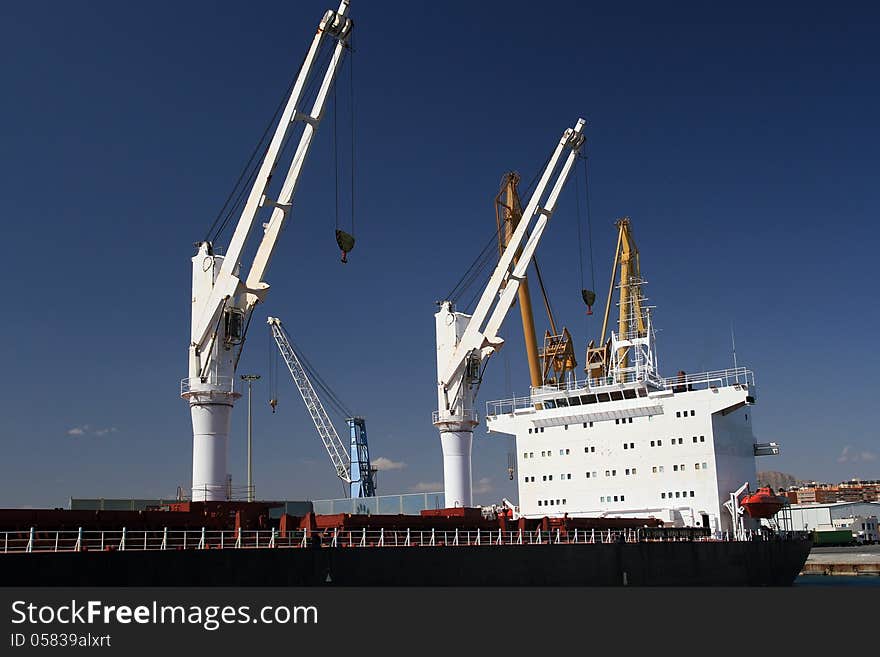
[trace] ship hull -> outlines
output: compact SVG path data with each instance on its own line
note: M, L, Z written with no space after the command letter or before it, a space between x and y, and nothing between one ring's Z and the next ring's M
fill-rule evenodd
M302 548L37 553L0 555L0 581L7 586L790 586L803 567L812 545L809 540L765 541L701 541L624 543L409 547L340 547Z

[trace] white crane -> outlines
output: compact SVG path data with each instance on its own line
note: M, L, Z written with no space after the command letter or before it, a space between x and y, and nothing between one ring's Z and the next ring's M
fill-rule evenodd
M516 296L520 281L525 277L527 268L584 141L584 119L578 119L576 125L564 132L539 181L516 229L510 239L472 315L456 312L451 301L443 301L435 316L437 344L438 390L438 408L433 417L433 423L439 429L443 455L445 503L447 507L472 506L471 450L473 430L479 423L474 404L482 376L481 364L503 345L503 339L498 336L498 331ZM548 197L542 202L545 192L561 162L561 167ZM529 236L515 264L514 258L528 231Z
M349 447L344 444L339 436L292 345L280 319L270 316L268 320L274 340L302 397L338 477L349 486L351 498L375 496L375 487L366 438L365 424L363 418L347 417L351 439Z
M323 114L326 100L348 45L352 24L348 16L349 0L342 0L336 11L328 10L321 20L260 166L225 254L216 253L211 241L200 242L192 262L192 319L189 352L189 376L181 382L181 396L190 404L193 427L193 457L192 500L226 500L227 448L232 406L241 394L234 387L235 373L248 324L255 306L265 299L269 286L263 279L281 231L289 214L304 162ZM269 183L289 131L297 121L305 125L277 199L267 197ZM304 91L325 39L335 39L332 55L310 111L301 111ZM263 226L263 235L247 277L241 280L241 261L245 246L261 208L272 208L270 219Z

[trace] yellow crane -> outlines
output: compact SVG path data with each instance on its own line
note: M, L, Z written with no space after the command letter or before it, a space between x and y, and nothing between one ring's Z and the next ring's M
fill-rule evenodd
M558 332L538 268L537 261L533 259L551 329L545 332L543 349L538 350L531 300L527 278L523 278L518 289L518 294L525 345L529 367L531 386L536 387L564 382L566 372L573 371L577 366L571 336L567 328L563 328L562 333ZM522 208L517 188L520 178L516 172L507 172L502 179L501 189L495 199L496 221L499 240L499 253L503 253L522 216ZM514 263L518 262L520 255L519 250L514 257Z
M591 340L588 346L586 372L594 380L607 376L610 358L611 339L605 340L616 277L619 265L619 305L618 334L621 339L645 337L647 330L644 315L642 311L640 287L642 282L639 261L639 251L632 236L630 217L622 217L616 222L618 237L614 261L612 269L601 334L597 345ZM619 349L618 358L623 369L628 366L628 355L625 349Z

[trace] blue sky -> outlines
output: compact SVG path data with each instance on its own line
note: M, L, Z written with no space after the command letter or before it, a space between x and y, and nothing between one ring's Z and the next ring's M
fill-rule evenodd
M372 454L403 465L379 474L382 494L434 487L443 479L439 440L429 420L435 405L433 302L451 290L494 228L493 198L503 172L515 168L529 180L565 128L580 115L588 119L593 249L597 286L604 290L613 253L615 218L631 216L656 317L662 371L716 369L730 365L730 322L735 322L738 361L755 369L759 388L754 427L759 440L781 442L782 455L759 466L818 479L880 478L880 444L875 417L877 356L870 339L878 323L875 283L878 127L878 11L870 5L809 5L533 2L355 2L356 244L348 265L340 264L334 238L334 182L328 121L322 126L267 279L273 289L256 316L240 369L265 375L255 388L255 477L259 496L294 499L333 497L342 492L291 381L280 376L278 413L269 412L266 376L272 352L264 316L279 315L307 356L348 405L366 417ZM299 63L326 4L308 3L4 3L0 9L0 194L4 209L3 261L11 282L0 332L5 373L0 418L0 506L64 505L68 496L141 497L171 495L191 477L191 425L177 386L186 372L191 258ZM581 305L575 186L570 181L538 253L557 314L575 336L577 352L599 331L600 312L587 321ZM505 325L506 348L490 363L480 401L527 392L528 377L515 310ZM476 430L474 469L478 503L516 494L505 470L511 441ZM244 403L236 409L229 464L237 484L244 482ZM340 89L340 125L346 128L347 68ZM584 243L587 287L592 266Z

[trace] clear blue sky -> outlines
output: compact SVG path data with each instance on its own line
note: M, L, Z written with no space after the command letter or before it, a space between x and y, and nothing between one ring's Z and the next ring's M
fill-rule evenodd
M406 465L379 475L382 494L435 486L443 479L439 441L429 419L435 406L433 302L451 290L495 226L492 201L503 172L514 168L529 179L560 135L580 115L588 119L594 265L600 289L607 284L617 216L631 216L655 313L663 372L722 368L730 365L730 323L735 322L739 362L755 369L760 391L754 420L758 439L782 443L782 456L761 461L761 467L819 479L880 478L880 448L876 420L876 272L878 179L878 10L869 4L666 3L504 2L354 2L358 243L348 265L340 264L334 238L334 184L328 125L322 127L269 275L272 291L255 318L240 370L267 374L270 350L265 314L280 315L306 354L349 406L366 416L373 455ZM0 183L4 228L0 251L9 283L0 331L4 370L1 422L0 506L64 505L68 496L168 496L191 477L191 425L177 382L186 374L192 244L204 234L297 67L327 2L262 3L3 3L0 7ZM281 377L279 411L271 415L265 379L256 385L256 485L260 496L294 499L337 496L342 492L290 380ZM574 185L570 182L538 253L557 313L574 333L578 355L599 329L599 312L588 323L582 310ZM510 441L478 428L473 471L481 503L515 494L505 470ZM517 314L504 327L508 345L490 363L480 402L528 391ZM238 404L229 461L236 483L243 483L245 404Z

